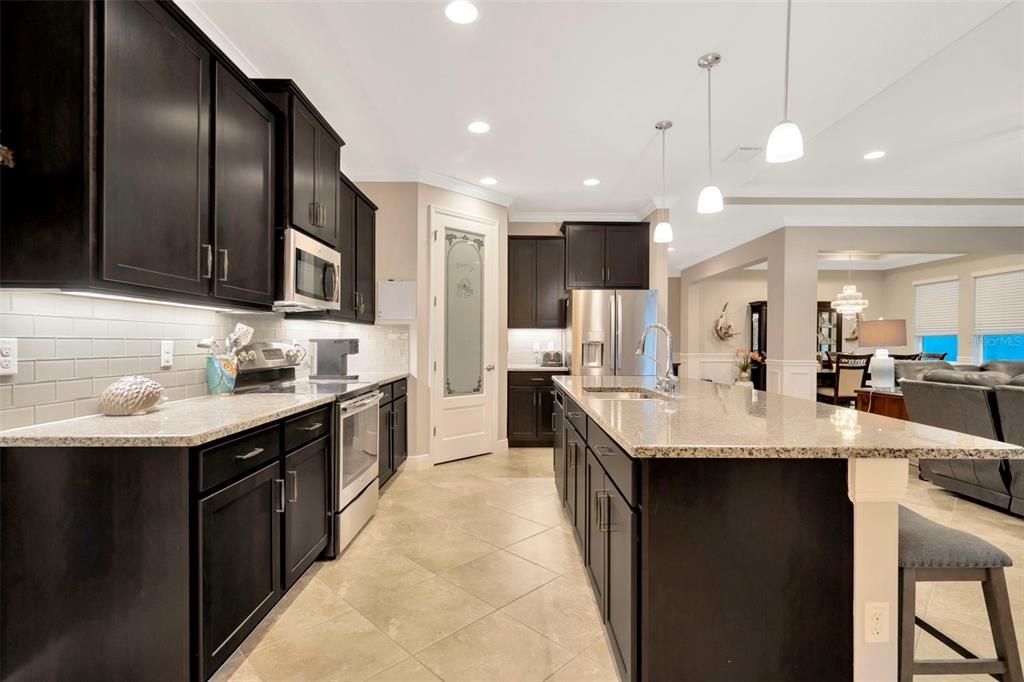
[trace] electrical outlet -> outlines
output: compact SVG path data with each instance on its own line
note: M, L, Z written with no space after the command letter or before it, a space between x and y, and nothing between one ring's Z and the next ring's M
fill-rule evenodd
M17 347L17 338L0 338L0 376L13 375L17 373L17 360L18 356Z
M887 602L869 602L865 604L865 641L868 643L888 643L890 640L889 619L890 613L890 604Z
M173 341L167 340L161 341L160 362L160 367L163 369L169 369L173 367L174 357L173 349L174 345Z

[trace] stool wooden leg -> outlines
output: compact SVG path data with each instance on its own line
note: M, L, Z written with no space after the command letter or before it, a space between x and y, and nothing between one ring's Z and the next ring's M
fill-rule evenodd
M1007 671L1002 678L1005 682L1024 682L1018 644L1017 644L1003 568L990 568L982 585L984 597L989 618L997 657L1006 662Z
M899 568L899 637L898 641L899 661L899 682L913 682L915 631L916 589L916 570L912 568Z

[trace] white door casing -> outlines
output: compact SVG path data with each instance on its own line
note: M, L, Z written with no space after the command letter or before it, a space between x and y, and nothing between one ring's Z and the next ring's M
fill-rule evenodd
M432 205L429 210L431 249L430 269L431 293L430 327L431 387L431 462L436 464L495 451L498 419L497 373L499 289L498 272L498 240L499 226L496 221ZM463 326L463 330L449 340L447 328L449 323ZM460 269L456 276L449 276L449 263ZM483 272L474 271L473 262L478 256ZM477 310L482 314L477 337Z

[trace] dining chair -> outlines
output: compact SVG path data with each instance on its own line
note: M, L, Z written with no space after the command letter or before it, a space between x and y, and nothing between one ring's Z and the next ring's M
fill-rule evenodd
M864 386L868 365L872 355L845 354L839 353L834 360L835 374L835 381L833 386L819 388L817 392L817 400L835 405L848 405L854 402L856 398L855 390Z

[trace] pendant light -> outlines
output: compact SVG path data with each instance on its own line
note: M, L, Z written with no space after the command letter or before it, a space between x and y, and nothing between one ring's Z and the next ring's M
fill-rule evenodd
M712 161L711 108L711 69L721 61L721 56L716 53L708 53L698 59L698 66L707 71L707 146L708 180L709 184L702 189L698 197L697 208L698 213L703 214L717 213L723 211L723 199L721 191L713 182Z
M783 120L771 131L766 148L766 161L770 163L783 163L799 159L803 156L803 144L802 135L797 125L788 119L788 110L791 18L792 0L787 0L785 61L784 82L784 113Z
M662 190L661 201L665 219L657 223L654 231L653 240L656 243L669 243L673 241L673 232L672 227L669 221L668 209L665 205L666 193L666 151L665 147L667 130L671 128L673 124L671 120L664 120L656 123L655 128L661 132L661 152Z
M848 284L843 286L841 291L831 303L831 308L843 315L844 319L849 320L854 319L868 307L869 303L852 283L852 254L848 256Z

